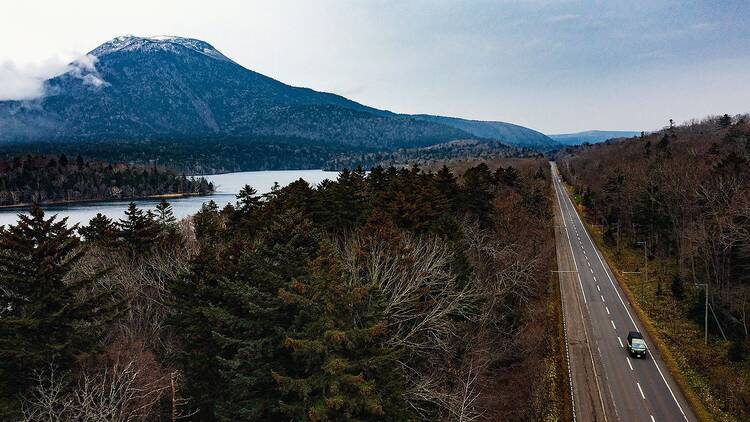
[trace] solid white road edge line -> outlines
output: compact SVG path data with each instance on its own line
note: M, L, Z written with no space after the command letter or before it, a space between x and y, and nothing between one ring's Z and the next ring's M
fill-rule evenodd
M598 376L591 346L587 331L584 326L584 332L593 372L600 401L605 422L607 421L606 407L604 403ZM567 226L566 224L565 229L574 263L582 293L583 293L583 288L574 253ZM562 205L561 198L562 194L559 190L563 188L559 184L555 184L556 189L555 189L559 207L563 218L565 214ZM579 307L579 311L583 318L583 310ZM570 216L571 222L573 222L572 216ZM585 301L585 293L584 295L584 303Z
M628 309L613 281L613 279L609 269L604 263L600 253L593 242L587 230L584 230L591 245L594 246L594 250L608 278L620 301L634 327L637 329L638 327ZM663 374L658 364L655 359L651 359L655 366L661 377L683 417L687 421L688 419L685 413L666 379ZM580 216L577 211L573 212L576 216L582 227L585 227ZM572 205L572 200L565 194L567 208L569 202Z

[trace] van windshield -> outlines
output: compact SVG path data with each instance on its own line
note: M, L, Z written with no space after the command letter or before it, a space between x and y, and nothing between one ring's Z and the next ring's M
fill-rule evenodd
M632 348L637 349L646 349L646 344L644 340L640 339L633 339L632 342Z

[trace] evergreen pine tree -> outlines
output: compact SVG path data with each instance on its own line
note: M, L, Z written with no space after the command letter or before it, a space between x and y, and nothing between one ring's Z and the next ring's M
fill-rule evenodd
M225 268L221 266L215 246L209 242L201 242L200 251L192 260L190 273L183 275L170 285L170 290L173 301L173 312L168 322L175 328L176 338L180 345L175 351L174 358L185 379L185 394L191 398L191 404L197 411L195 420L209 422L216 421L215 409L217 402L226 390L219 372L219 359L220 349L215 337L215 318L212 313L211 303L223 303L222 291L218 287L218 280L222 275Z
M451 204L451 208L454 212L458 209L459 195L459 190L456 178L447 166L444 165L437 173L435 177L435 182L438 189Z
M173 212L171 204L164 199L162 199L156 207L156 217L157 221L163 225L170 225L175 223L176 219Z
M242 252L237 256L236 265L229 264L220 280L218 290L224 292L223 300L215 303L210 313L215 319L213 324L217 343L221 348L220 368L223 382L227 385L226 393L217 401L217 413L222 420L284 420L279 408L279 393L271 373L287 368L294 368L295 364L290 361L289 354L282 346L288 331L299 317L296 305L282 301L278 294L280 289L288 289L293 280L304 278L307 272L306 262L316 257L320 236L310 223L298 212L287 210L276 216L268 228L259 234L252 247L244 247Z
M135 203L131 202L128 208L125 212L125 219L120 219L117 224L120 234L126 247L135 255L147 254L163 233L162 228L156 223L153 212L144 213L144 210L138 208Z
M485 163L483 163L475 167L468 169L464 174L463 199L462 206L483 222L487 222L492 208L492 199L493 177ZM508 173L510 168L503 173Z
M196 213L193 217L193 224L197 239L203 243L213 243L221 240L222 229L221 216L220 216L217 204L212 200L207 203L203 203L199 212Z
M309 279L297 280L279 293L284 301L299 306L304 319L299 328L284 340L284 346L292 352L293 367L274 371L274 377L283 395L280 411L289 418L305 421L344 420L402 420L408 416L399 394L404 391L396 371L396 352L384 346L385 322L383 318L379 293L373 286L354 280L344 281L330 246L325 246L321 254L311 265Z
M517 170L513 166L508 166L503 173L502 182L506 185L511 187L516 185L520 176Z
M238 200L237 207L238 210L245 214L249 214L260 206L261 202L261 197L257 195L257 191L252 187L246 184L240 191L238 195L236 196Z
M386 174L384 168L379 165L372 168L366 180L368 184L369 190L371 195L380 193L385 188L386 180Z
M86 241L107 243L115 240L117 236L115 225L112 220L100 213L96 213L98 214L90 220L88 225L80 227L78 229L79 234L84 237Z
M0 419L9 420L18 412L18 395L29 389L34 370L47 369L51 365L62 371L73 368L76 356L92 351L97 337L97 320L107 309L103 296L92 295L89 288L99 275L74 281L65 279L83 253L79 238L74 235L76 227L67 227L66 219L56 220L56 216L46 219L42 209L35 205L28 216L20 214L18 224L0 228L0 327Z

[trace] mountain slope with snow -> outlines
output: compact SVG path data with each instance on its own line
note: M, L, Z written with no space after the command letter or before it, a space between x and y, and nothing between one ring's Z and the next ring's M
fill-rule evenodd
M44 97L30 101L0 101L0 141L142 139L170 139L212 137L251 138L257 136L293 137L316 142L372 148L413 147L478 136L453 125L368 107L338 95L291 86L243 67L225 56L208 43L200 40L170 36L150 37L122 36L108 41L71 65L68 72L46 81Z

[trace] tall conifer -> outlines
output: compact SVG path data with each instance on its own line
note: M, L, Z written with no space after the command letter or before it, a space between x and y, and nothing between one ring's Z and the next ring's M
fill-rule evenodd
M102 297L90 294L90 287L100 274L78 280L69 280L68 275L83 253L79 238L74 234L76 227L67 227L67 219L45 218L43 210L35 205L29 215L20 215L17 225L0 228L0 419L9 421L18 410L18 396L28 389L35 370L49 369L50 365L62 371L73 368L77 356L92 350L97 336L96 323L108 308Z
M397 392L403 391L396 373L396 352L384 346L385 322L382 318L381 300L374 286L356 281L345 282L339 269L331 246L324 246L322 253L310 266L310 277L305 280L297 280L279 293L284 302L300 306L303 323L284 340L284 346L292 352L293 366L274 372L274 377L284 395L281 407L282 413L295 420L319 421L330 420L403 420L404 414Z
M137 207L135 203L131 202L128 208L125 212L125 219L121 219L117 224L122 238L126 246L134 255L138 255L148 253L163 233L161 227L156 223L154 214L150 212L147 213Z
M176 222L176 220L171 204L164 199L163 199L155 206L156 211L155 213L158 222L164 225L170 225Z

